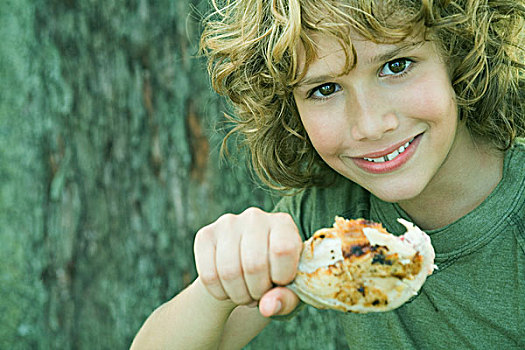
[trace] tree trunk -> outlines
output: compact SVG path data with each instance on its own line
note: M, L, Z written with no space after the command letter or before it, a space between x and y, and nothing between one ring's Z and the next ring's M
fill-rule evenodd
M218 149L225 132L222 115L228 106L210 90L204 62L198 56L199 16L208 10L204 1L144 0L109 0L87 1L63 0L5 0L0 3L0 78L0 260L0 349L125 349L152 310L188 285L195 277L192 248L195 231L227 212L240 212L250 205L270 210L277 198L251 179L240 154L236 164L221 162ZM326 313L307 308L292 321L272 323L247 349L337 349L345 344L337 337L336 324Z

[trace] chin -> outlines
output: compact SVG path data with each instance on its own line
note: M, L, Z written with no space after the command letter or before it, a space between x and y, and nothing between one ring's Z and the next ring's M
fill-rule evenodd
M386 202L396 203L413 199L419 196L425 187L412 182L412 183L401 184L397 185L391 185L385 188L364 187L368 190L374 195L380 199Z
M358 184L362 187L370 192L375 196L384 201L393 203L411 200L421 195L431 180L426 172L421 172L413 171L411 172L406 172L394 174L390 176L381 176L377 177L373 176L364 176L360 174L346 172L348 173L341 172L339 173L348 179Z

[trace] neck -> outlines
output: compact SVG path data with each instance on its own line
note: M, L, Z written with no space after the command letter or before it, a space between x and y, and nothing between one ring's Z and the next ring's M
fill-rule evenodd
M455 144L439 171L421 194L414 198L399 203L400 207L407 212L415 223L420 227L427 230L436 229L447 225L466 215L481 204L495 188L502 178L504 153L494 151L490 146L474 142L471 138L465 138L464 145ZM454 152L454 147L468 147L469 152ZM468 157L460 156L468 153Z

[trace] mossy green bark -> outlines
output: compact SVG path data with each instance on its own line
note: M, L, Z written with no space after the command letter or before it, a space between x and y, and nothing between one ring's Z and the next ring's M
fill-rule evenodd
M195 278L192 249L195 232L225 212L239 212L252 205L269 210L277 199L252 181L242 161L236 164L219 161L219 146L225 133L222 116L227 107L210 89L204 62L198 56L199 16L208 10L203 1L145 1L3 0L0 5L0 173L0 349L126 349L149 312L180 291ZM335 349L344 344L338 339L333 319L307 308L293 321L272 323L247 349Z

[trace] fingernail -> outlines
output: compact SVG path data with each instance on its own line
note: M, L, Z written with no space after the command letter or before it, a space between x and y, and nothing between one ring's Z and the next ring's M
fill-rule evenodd
M272 315L275 315L280 312L282 305L282 304L278 299L274 307L274 309L272 313Z

